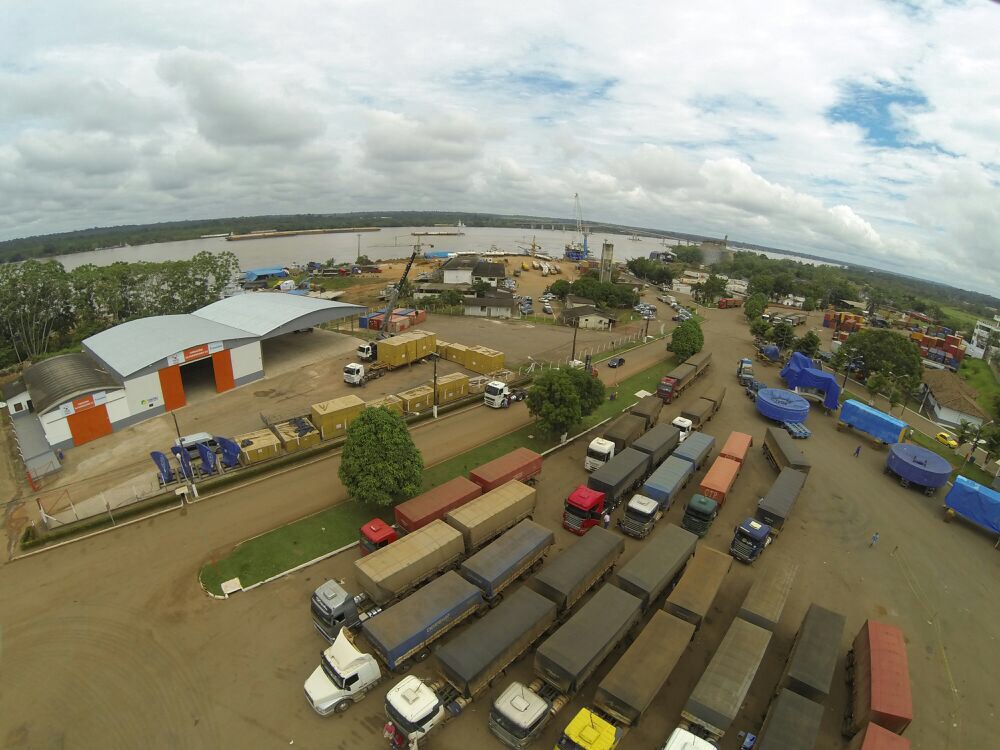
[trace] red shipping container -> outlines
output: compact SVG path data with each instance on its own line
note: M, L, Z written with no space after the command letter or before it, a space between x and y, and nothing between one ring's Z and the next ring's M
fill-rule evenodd
M742 465L753 444L752 436L744 433L734 431L730 434L720 452L718 456L727 458L737 462Z
M911 745L909 740L885 729L876 724L869 723L866 728L857 734L849 745L848 750L909 750Z
M482 488L477 484L464 477L457 477L396 506L394 512L396 525L407 533L411 533L425 526L435 520L443 519L448 512L463 505L482 494Z
M518 448L505 455L472 470L469 475L470 479L481 487L483 492L487 492L513 480L530 483L542 472L542 457L537 453L526 448Z
M716 501L722 506L737 477L741 467L740 462L720 456L714 462L707 472L699 487L699 492L704 496Z
M913 718L912 699L905 640L902 631L893 625L870 620L863 626L855 639L849 660L851 681L851 697L848 712L842 729L845 736L852 737L869 722L875 723L896 734L902 734Z

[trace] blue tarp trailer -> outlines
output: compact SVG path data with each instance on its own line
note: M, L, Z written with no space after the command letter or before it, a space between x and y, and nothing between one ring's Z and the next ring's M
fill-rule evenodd
M686 486L694 470L693 464L688 460L674 456L670 456L647 479L640 491L641 494L656 501L662 510L668 510L675 496Z
M956 514L996 534L1000 534L1000 493L968 479L963 476L958 476L945 499L945 506Z
M672 456L683 459L692 463L696 472L703 466L715 445L715 438L703 432L697 431L689 435L681 445L673 452Z
M530 520L525 519L460 565L460 575L481 589L488 600L496 598L504 588L542 559L546 551L554 542L554 535L552 531Z
M812 360L799 352L794 352L785 367L781 370L780 376L791 389L802 388L823 393L823 406L830 410L838 407L841 389L834 375L817 368Z
M904 433L909 427L908 423L874 408L854 400L847 400L841 408L838 424L838 430L846 426L867 434L877 441L886 444L894 444L902 441Z

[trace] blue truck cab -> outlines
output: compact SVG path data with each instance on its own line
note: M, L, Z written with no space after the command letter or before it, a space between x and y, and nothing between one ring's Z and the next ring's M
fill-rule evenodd
M736 559L749 564L754 562L771 542L771 527L753 518L747 518L736 528L729 552Z

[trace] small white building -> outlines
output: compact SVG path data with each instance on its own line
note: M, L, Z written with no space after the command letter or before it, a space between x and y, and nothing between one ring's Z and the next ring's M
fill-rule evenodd
M986 349L990 334L995 333L1000 335L1000 315L994 317L992 322L983 320L978 320L973 330L973 344L980 349Z
M595 301L588 298L572 295L567 295L565 302L565 307L567 310L580 307L596 308L596 304Z
M503 319L510 319L519 316L519 303L510 296L467 297L463 302L464 314L470 316L485 317Z
M988 418L976 401L977 393L966 385L957 374L944 370L931 370L924 373L922 386L926 399L925 403L935 421L958 429L963 421L968 422L978 427L985 422Z
M443 282L447 284L467 284L471 285L481 281L486 283L496 288L500 281L506 277L506 269L503 263L492 262L483 260L475 256L457 256L447 260L442 266Z
M566 325L587 329L598 330L610 330L616 321L614 317L591 306L579 306L564 310L562 317Z

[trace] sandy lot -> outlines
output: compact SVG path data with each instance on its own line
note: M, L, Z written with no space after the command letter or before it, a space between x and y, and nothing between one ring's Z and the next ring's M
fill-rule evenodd
M394 679L342 717L323 719L313 714L302 694L302 683L314 667L323 644L310 627L307 596L322 579L334 575L353 587L352 552L225 602L208 599L197 586L197 567L240 540L327 505L340 494L332 458L147 522L1 567L0 742L5 747L230 747L381 748L382 696ZM735 564L710 617L641 724L624 742L626 748L656 748L675 725L682 705L722 637L753 580L790 561L801 566L795 588L744 710L721 747L737 748L736 729L758 729L803 613L813 600L848 615L841 652L868 616L901 625L907 634L916 718L907 733L915 748L993 748L998 728L991 669L1000 632L1000 606L992 594L1000 563L990 537L962 523L942 524L938 499L903 489L882 474L883 453L866 447L859 459L851 457L857 439L835 431L832 419L815 413L808 420L814 436L802 445L815 466L789 525L754 568ZM704 544L725 550L734 525L749 512L775 476L758 451L765 425L735 386L733 364L750 347L740 311L707 311L706 340L716 359L703 381L661 415L669 420L710 385L730 386L725 405L706 430L721 440L734 428L751 433L757 442L747 467ZM452 445L473 444L522 424L527 414L519 407L506 412L471 411L417 430L416 438L429 463L443 457ZM575 539L558 527L563 497L584 478L582 442L549 457L539 486L538 520L555 529L559 549ZM529 658L520 661L484 696L428 742L430 748L499 747L485 728L490 699L512 679L530 675ZM839 722L846 701L842 658L826 710L820 750L840 749ZM589 700L615 654L554 721L538 747L551 747L562 725ZM629 359L630 370L663 357L659 344ZM661 523L678 522L692 483ZM777 385L777 368L761 368L764 381ZM876 528L883 538L872 550L867 541ZM625 560L643 543L628 539Z

